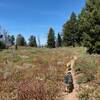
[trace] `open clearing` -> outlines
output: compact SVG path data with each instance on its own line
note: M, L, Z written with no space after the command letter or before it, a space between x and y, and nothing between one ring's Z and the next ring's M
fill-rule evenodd
M87 55L85 51L85 48L58 48L54 49L40 48L34 48L20 47L16 52L13 48L7 49L9 50L0 51L0 100L62 100L62 93L64 92L65 88L64 81L63 83L66 67L67 63L72 60L73 56L77 56L78 58L76 62L72 61L72 64L73 69L72 69L75 82L77 81L80 74L76 74L76 69L77 69L76 65L78 66L79 63L84 63L86 62L81 62L79 61ZM100 56L96 55L95 56L95 57L97 65L99 65ZM73 95L74 96L76 97L76 89L75 92L71 93L69 97ZM64 100L69 100L67 95L66 95ZM100 74L97 73L97 78ZM100 81L99 80L98 78L96 82ZM76 99L72 99L70 100L75 100ZM92 57L93 56L94 59L94 55L91 56ZM75 66L73 66L74 63ZM90 81L89 84L91 84Z

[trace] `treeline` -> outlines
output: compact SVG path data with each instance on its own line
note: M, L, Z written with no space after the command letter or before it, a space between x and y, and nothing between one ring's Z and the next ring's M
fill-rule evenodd
M19 33L15 39L15 36L13 35L8 35L8 33L6 30L6 35L4 32L0 33L0 49L2 49L9 48L9 47L14 45L19 46L24 46L37 47L36 37L32 35L31 35L28 42L25 40L24 36L23 36L20 34Z
M51 27L48 33L48 37L47 46L51 48L54 48L56 45L56 41L58 45L59 46L74 46L72 47L78 46L82 46L87 47L87 52L92 53L96 53L100 54L100 0L86 0L86 4L84 8L83 8L81 12L78 16L73 12L70 17L70 19L66 22L65 23L63 26L61 37L59 33L57 39L55 38L55 34L53 29Z
M55 32L53 28L50 28L49 30L47 39L47 43L46 47L50 48L71 46L73 47L80 46L87 47L87 52L91 53L89 54L96 53L100 54L100 0L86 0L86 4L84 8L83 8L81 12L78 16L73 12L72 13L69 19L69 20L66 21L63 26L62 31L62 32L57 34L57 36L55 36ZM32 47L36 47L38 46L37 44L36 37L32 35L30 36L28 44L27 42L26 42L24 37L20 34L16 37L16 42L14 36L11 37L12 44L16 43L16 45L21 46L25 46L27 45ZM4 43L0 43L0 45L2 44Z

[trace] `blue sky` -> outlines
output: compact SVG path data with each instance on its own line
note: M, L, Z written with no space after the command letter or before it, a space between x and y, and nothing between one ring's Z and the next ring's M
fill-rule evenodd
M8 30L9 34L14 34L15 36L20 33L21 34L28 40L29 36L32 35L39 36L42 44L44 44L46 43L47 35L49 28L52 27L54 28L56 33L61 32L62 30L62 25L63 25L65 21L69 19L70 15L73 11L77 14L79 14L82 9L83 8L85 4L85 0L0 0L0 25Z

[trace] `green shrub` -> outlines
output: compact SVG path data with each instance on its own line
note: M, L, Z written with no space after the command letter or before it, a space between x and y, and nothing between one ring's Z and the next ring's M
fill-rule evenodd
M88 55L83 57L82 57L77 60L76 64L76 68L74 69L77 69L84 73L86 73L86 70L90 71L88 70L92 71L96 69L96 65L95 60L92 56Z
M82 75L78 77L78 79L77 83L81 84L82 83L86 83L91 81L95 79L95 75L97 70L97 67L94 57L93 57L89 55L87 56L86 56L79 58L76 62L75 70L77 74L81 74Z
M84 75L78 78L77 83L80 84L89 82L95 79L95 77L91 74L92 75L88 74L90 75Z

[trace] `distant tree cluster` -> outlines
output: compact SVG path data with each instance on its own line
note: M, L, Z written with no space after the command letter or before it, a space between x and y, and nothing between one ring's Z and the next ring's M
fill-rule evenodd
M32 35L31 35L29 39L29 46L33 47L37 47L36 37Z
M16 39L16 44L19 46L26 46L26 42L24 37L20 34L19 33Z
M14 35L9 35L8 31L4 29L0 26L0 49L4 49L9 47L15 44L15 39Z
M71 17L70 17L69 21L66 22L63 27L63 45L66 46L77 46L77 45L86 47L88 48L88 52L91 53L96 53L100 54L100 0L86 0L86 5L84 9L83 7L83 9L78 17L76 17L75 13L72 13Z
M27 43L24 37L25 36L23 36L20 34L18 34L16 40L16 45L19 46L24 46L37 47L36 37L32 35L31 35L29 39L29 43Z
M56 40L55 33L55 32L53 28L50 28L48 34L47 47L51 48L60 47L62 46L62 39L60 34L58 33L57 39Z
M93 53L97 53L100 54L100 0L86 0L86 4L84 8L83 8L81 12L78 16L73 12L70 17L69 20L64 23L62 31L62 34L58 33L57 37L56 35L55 37L55 32L53 28L50 28L48 33L47 46L48 48L52 48L66 46L71 46L73 47L78 46L82 46L87 47L87 51L91 54ZM8 35L5 34L6 32L4 31L5 38L5 43L4 41L0 41L0 48L5 48L6 44L7 45L8 42L6 42L10 40L12 46L13 45L16 43L16 46L28 46L26 45L33 47L37 47L36 37L32 35L30 36L28 44L26 41L24 37L20 34L16 37L16 41L15 43L15 38L12 34L12 36ZM0 32L1 34L1 30Z
M100 54L100 0L86 0L86 5L81 12L80 15L76 16L77 15L73 12L70 17L70 19L66 22L65 23L63 26L62 39L61 36L60 37L58 33L57 43L55 45L55 38L54 34L55 34L53 29L52 28L49 30L48 37L48 43L47 41L48 47L53 48L57 45L58 47L61 46L74 46L72 47L78 46L82 46L87 47L88 50L87 50L90 54L92 53L96 53Z
M88 52L91 53L96 53L100 54L100 0L87 0L85 8L84 8L79 16L79 24L78 28L79 32L79 40L80 44L88 48Z

